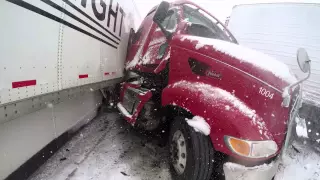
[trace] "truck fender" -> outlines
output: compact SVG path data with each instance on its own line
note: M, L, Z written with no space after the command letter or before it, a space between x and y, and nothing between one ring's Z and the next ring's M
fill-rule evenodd
M225 135L247 139L252 139L259 140L272 138L265 126L258 125L263 124L260 117L255 112L248 107L231 93L219 88L208 84L197 82L192 82L183 80L175 83L169 84L162 92L162 106L173 105L185 109L193 115L195 116L199 116L205 119L209 125L211 129L209 136L215 149L226 154L233 154L226 146L224 140ZM251 131L248 131L249 127Z

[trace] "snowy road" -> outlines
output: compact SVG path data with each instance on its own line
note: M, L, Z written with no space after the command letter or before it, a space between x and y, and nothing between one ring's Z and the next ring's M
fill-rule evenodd
M167 147L159 147L160 139L142 135L137 132L120 117L118 113L109 111L104 107L101 112L89 125L84 128L76 135L28 179L31 180L153 180L157 179L166 180L171 180L169 171ZM304 146L302 144L299 148L300 154L290 148L279 168L278 173L274 180L320 180L320 156Z
M101 113L87 126L76 135L37 171L28 179L33 180L149 180L160 179L169 180L171 179L168 166L167 148L158 146L158 139L153 140L136 132L129 124L125 123L117 113L113 112L109 112L104 108Z
M292 149L289 149L286 154L286 155L283 160L279 167L278 172L275 178L275 180L320 180L320 158L319 153L316 153L312 150L306 146L301 144L297 144L295 147L299 152L296 151Z

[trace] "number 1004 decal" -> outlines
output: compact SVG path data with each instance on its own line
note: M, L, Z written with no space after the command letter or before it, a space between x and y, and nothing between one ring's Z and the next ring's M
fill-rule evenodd
M262 87L259 88L259 93L264 96L271 99L273 98L274 93L272 93L264 88Z

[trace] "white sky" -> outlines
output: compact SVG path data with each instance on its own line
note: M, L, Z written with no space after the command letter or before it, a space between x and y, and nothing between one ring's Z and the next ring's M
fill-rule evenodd
M226 18L227 17L231 15L232 8L234 5L248 3L258 3L279 2L302 2L315 3L319 3L320 1L318 0L190 0L193 1L202 7L207 10L221 21L224 22ZM139 11L141 15L141 18L144 18L151 8L160 3L163 0L134 0ZM169 1L174 1L172 0L166 0Z
M232 7L233 7L236 1L237 0L192 0L202 7L209 11L220 20L222 21L226 20L224 19L231 14ZM143 18L149 12L151 8L160 3L163 0L134 0L137 6L138 10Z

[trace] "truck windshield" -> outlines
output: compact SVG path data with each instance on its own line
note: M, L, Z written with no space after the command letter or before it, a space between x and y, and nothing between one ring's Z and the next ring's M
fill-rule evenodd
M224 30L211 20L213 18L212 17L208 15L200 9L195 7L190 6L192 5L185 5L187 4L183 5L184 18L189 22L199 25L196 29L197 30L191 30L187 32L192 35L210 38L213 38L232 42L232 41L228 36Z

